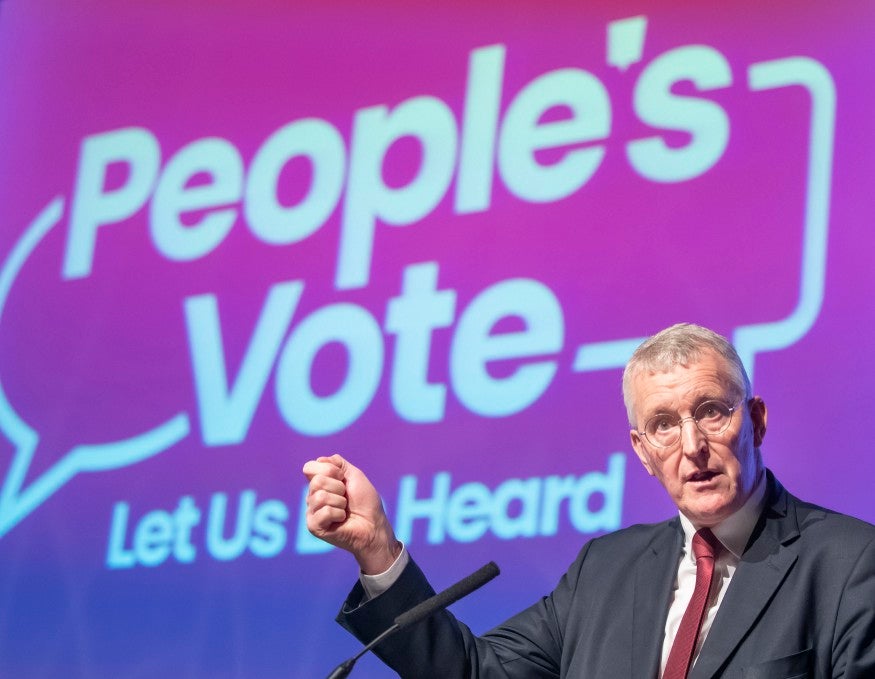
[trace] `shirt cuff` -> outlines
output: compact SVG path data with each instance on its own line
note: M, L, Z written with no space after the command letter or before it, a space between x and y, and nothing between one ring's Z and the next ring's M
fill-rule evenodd
M386 591L397 581L401 574L408 564L410 558L405 545L402 544L402 549L400 554L389 568L382 573L374 575L360 573L359 578L366 596L366 600L370 600L375 598Z

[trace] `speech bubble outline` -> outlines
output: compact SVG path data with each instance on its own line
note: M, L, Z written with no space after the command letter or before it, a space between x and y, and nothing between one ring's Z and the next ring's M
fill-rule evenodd
M754 376L754 362L757 353L784 349L798 342L813 326L820 312L824 296L835 127L836 91L832 76L824 65L810 57L789 57L752 64L748 70L748 84L752 92L797 85L808 89L811 105L804 225L800 273L799 297L795 308L785 318L769 322L739 326L734 331L732 340L752 383ZM634 351L646 338L639 337L583 344L578 347L572 366L574 373L624 367Z
M10 403L0 380L0 430L16 448L9 470L0 492L0 538L8 532L78 473L112 470L140 462L165 450L187 436L190 431L190 421L187 413L181 412L154 428L128 438L100 444L82 444L74 446L57 462L25 488L24 480L40 438L39 433L21 418ZM15 245L0 270L0 323L6 302L19 273L45 236L60 222L64 206L64 197L56 196L35 218Z
M733 336L734 344L751 378L757 353L787 348L804 337L816 321L822 306L824 292L836 103L835 85L829 72L822 64L808 57L789 57L750 65L748 72L748 85L754 92L799 84L807 89L812 101L799 299L791 314L780 320L736 327ZM17 448L0 494L0 538L79 472L116 469L142 461L170 447L190 433L190 422L188 414L182 411L157 427L129 438L102 444L83 444L75 446L59 461L24 489L24 479L39 441L39 434L15 412L0 383L0 429ZM0 321L6 300L21 269L44 237L60 222L65 201L59 196L52 200L26 229L0 270ZM614 341L583 344L578 347L572 368L576 372L622 367L643 338L628 338Z

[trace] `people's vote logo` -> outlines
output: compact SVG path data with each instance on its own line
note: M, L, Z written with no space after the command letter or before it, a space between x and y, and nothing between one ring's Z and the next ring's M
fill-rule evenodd
M301 241L319 229L340 203L344 214L335 284L340 289L367 285L376 222L407 225L424 218L449 190L456 170L456 212L489 212L489 203L479 185L493 168L476 165L482 156L463 133L458 158L451 154L459 126L453 112L435 97L417 97L397 105L394 118L380 106L358 112L357 130L372 126L359 142L354 136L347 150L343 136L325 120L294 121L272 135L252 161L244 195L220 196L219 205L252 199L241 211L253 232L274 243ZM139 405L136 430L102 438L88 427L89 440L77 440L58 450L46 450L46 434L13 401L2 371L0 364L0 431L14 449L0 492L0 536L4 535L78 474L107 471L135 464L167 450L190 435L197 415L184 405L170 406L173 397ZM831 75L820 63L802 56L754 63L745 69L743 85L749 93L798 86L808 92L811 104L808 134L798 298L791 313L774 321L736 327L731 338L751 374L757 352L781 350L806 335L819 314L823 299L835 114L835 92ZM204 207L210 190L186 193L186 172L193 174L222 160L213 189L220 193L245 182L239 152L227 139L198 139L160 167L160 155L154 135L143 129L103 134L104 140L125 137L124 151L110 157L117 147L107 144L108 159L127 163L129 171L121 186L105 187L106 169L92 157L81 162L76 192L91 191L91 196L73 195L64 275L52 284L71 285L70 279L89 275L98 226L123 223L146 204L152 193L161 193L163 203L150 207L153 217L175 200L180 211L189 198ZM532 186L517 179L512 164L514 142L507 121L498 121L497 101L484 100L483 92L499 92L504 47L494 46L472 51L465 128L491 132L499 161L498 175L518 199L536 203L558 201L578 189L597 171L605 150L591 145L585 175L576 182L570 174L565 194L529 195ZM64 222L66 198L59 196L51 201L24 230L0 267L0 333L7 325L12 294L29 295L18 283ZM687 45L657 56L643 69L635 95L641 118L672 101L671 84L683 78L690 59L699 64L703 53L729 73L725 58L713 48ZM239 215L217 210L192 230L179 227L180 241L169 236L157 244L181 265L209 254L225 236ZM622 71L641 60L647 25L645 16L610 23L606 38L606 63ZM378 174L391 144L404 135L419 139L424 155L420 170L405 186L388 188ZM621 337L611 341L576 345L573 372L621 368L642 338ZM625 147L632 169L655 184L688 181L692 176L650 176L672 163L652 163L653 153L669 161L695 144L695 135L687 149L674 150L660 145L656 137L629 142ZM277 178L285 163L295 156L305 156L315 168L310 191L294 208L280 206L275 194ZM521 110L547 104L535 100L551 93L534 81L509 104L507 118L522 116ZM606 91L592 74L575 76L601 98ZM276 291L301 294L302 283ZM725 143L707 160L712 165L720 159ZM567 69L543 75L558 78L568 77ZM283 300L270 298L265 304L267 311ZM424 107L436 115L413 115ZM189 379L192 371L182 371L176 379ZM189 385L169 393L192 393ZM205 307L209 298L188 306ZM251 344L258 345L259 324ZM319 334L314 320L308 327ZM429 121L442 123L432 130ZM709 170L706 162L696 172Z

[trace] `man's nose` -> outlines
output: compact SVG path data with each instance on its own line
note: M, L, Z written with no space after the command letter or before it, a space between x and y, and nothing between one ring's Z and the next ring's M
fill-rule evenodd
M693 417L681 418L679 424L681 431L681 448L684 455L689 457L693 457L699 454L704 447L706 437L701 431L697 425Z

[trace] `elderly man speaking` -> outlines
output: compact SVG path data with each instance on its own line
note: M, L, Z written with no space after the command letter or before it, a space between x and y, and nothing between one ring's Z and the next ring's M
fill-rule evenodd
M789 494L764 466L760 448L766 432L767 410L762 398L752 395L749 379L735 350L723 337L699 326L680 323L652 336L635 351L623 374L623 394L631 426L631 444L647 472L658 480L678 508L678 516L660 523L632 526L588 542L551 593L479 638L445 610L377 645L375 652L403 677L472 677L711 678L875 677L875 526L802 501ZM338 615L338 621L366 642L391 625L395 617L434 592L393 531L376 490L361 471L339 455L308 461L303 470L310 482L306 525L314 535L355 555L361 575Z

